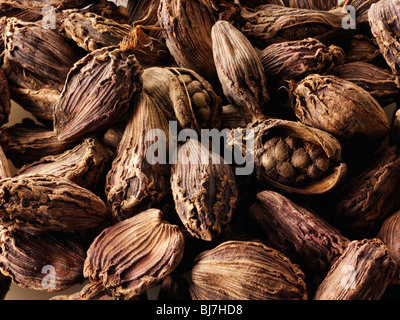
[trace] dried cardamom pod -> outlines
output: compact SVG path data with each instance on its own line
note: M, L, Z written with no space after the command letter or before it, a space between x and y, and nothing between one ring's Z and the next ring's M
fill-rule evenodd
M15 1L11 1L9 2L4 2L0 3L0 17L14 17L20 20L25 21L34 22L40 20L42 20L43 16L43 15L40 11L30 8L32 7L26 6Z
M295 8L309 9L316 10L330 10L337 6L338 6L338 0L282 0L285 6Z
M143 76L143 91L154 99L168 120L177 120L180 128L190 128L196 130L199 134L202 129L211 129L220 127L221 115L222 109L221 105L222 99L217 95L212 86L208 81L192 70L184 68L180 68L168 67L164 68L158 67L153 67L144 69Z
M213 25L211 33L213 48L213 53L219 79L224 93L229 102L239 108L239 112L246 114L251 114L254 120L263 117L264 106L269 100L269 96L263 67L259 58L254 48L244 35L230 23L221 19Z
M398 18L400 15L400 0L382 0L377 3L373 3L368 11L368 17L371 31L374 36L384 58L394 74L400 74L400 65L399 52L400 44L398 39L398 35L400 31L400 23Z
M325 76L313 74L308 76L292 87L290 94L292 102L291 105L298 119L305 124L325 131L336 137L340 142L343 148L352 153L357 152L365 153L369 150L374 149L389 135L389 129L390 125L387 117L383 109L373 97L366 91L352 82L344 80L334 76Z
M384 150L375 163L363 172L349 180L341 189L337 199L336 219L340 225L342 230L352 234L358 235L375 234L379 229L381 223L389 216L399 209L400 204L400 200L397 194L400 184L400 161L398 147L391 147Z
M399 233L400 229L399 227L400 219L399 221L400 215L400 211L397 211L384 220L376 237L377 238L382 240L388 248L391 256L396 263L396 272L393 280L396 285L400 283L400 272L399 268L400 264L400 255L399 238L400 234Z
M146 209L154 207L162 201L170 189L169 185L170 169L166 158L168 154L168 140L169 128L167 120L159 110L153 99L144 93L140 93L134 100L134 109L117 149L110 171L107 173L105 191L108 203L115 220L122 220L130 217ZM158 136L163 133L164 137Z
M156 285L166 276L172 272L182 259L184 244L184 238L178 226L170 224L162 219L162 211L155 209L149 209L138 214L133 217L126 219L103 230L94 240L88 249L83 272L84 276L94 283L100 282L111 294L124 299L130 299L136 297L148 289Z
M73 148L57 155L46 156L35 162L22 166L16 173L16 175L43 174L49 174L65 178L79 185L84 188L95 191L98 183L100 180L111 159L110 151L95 137L91 137L85 139Z
M62 142L58 140L53 130L42 125L36 124L31 118L24 118L21 122L0 129L0 145L8 159L17 167L36 161L45 156L59 154L73 147L74 143L72 142Z
M93 51L77 62L68 74L63 90L58 101L54 107L54 130L59 141L71 141L76 140L90 133L107 128L114 123L128 110L130 99L142 90L142 81L141 77L143 70L135 56L116 47L107 47Z
M344 51L339 47L332 45L328 47L316 39L310 38L305 39L278 43L267 46L259 55L260 60L264 69L265 76L268 80L267 85L269 92L275 91L281 86L289 83L289 79L298 81L310 74L319 73L324 74L334 66L344 63Z
M123 24L128 24L128 14L126 6L118 5L114 2L106 0L97 0L96 2L88 7L80 10L83 12L92 12L101 16L108 19L112 19L117 22Z
M250 208L250 214L256 223L261 226L265 233L268 245L283 253L290 258L294 257L298 257L305 263L318 273L323 274L327 272L332 265L343 252L346 248L350 241L324 219L292 201L279 193L272 191L262 191L257 194L257 200Z
M378 45L373 37L368 37L364 35L355 35L349 42L348 46L344 46L345 54L345 62L347 63L360 61L371 62L381 55Z
M368 12L372 4L379 2L381 0L346 0L342 2L340 6L343 7L350 6L354 7L355 11L357 26L361 24L368 24Z
M60 33L76 42L79 47L91 52L104 47L114 46L118 46L124 39L130 35L133 27L128 24L121 24L113 20L91 12L84 12L76 9L64 10L60 16L61 22ZM134 50L135 56L140 63L151 65L164 65L169 62L170 56L168 49L162 41L151 37L145 37L148 43L142 44L139 40Z
M7 159L3 150L0 145L0 179L8 178L11 177L11 174L8 162L8 159Z
M222 107L221 122L221 128L235 129L236 128L240 127L244 128L253 121L251 115L237 112L237 108L230 104Z
M238 143L242 144L243 154L253 152L256 177L259 182L284 192L307 194L322 194L336 187L343 179L347 172L347 165L341 162L341 147L337 139L328 133L302 124L298 122L278 119L270 119L252 123L247 128L251 134L247 138L246 134L239 139L235 138L229 143L234 145ZM254 150L246 150L247 139L254 139Z
M304 300L308 298L303 272L283 254L259 242L243 241L226 241L214 248L198 255L195 260L191 275L190 291L193 300Z
M27 288L44 291L60 291L68 288L83 281L83 268L87 246L81 238L72 233L68 233L58 232L35 235L19 230L9 230L0 226L0 269L2 273L12 278L13 282L22 287Z
M218 153L211 151L195 139L189 139L178 147L176 158L171 165L171 187L176 210L182 222L192 236L205 240L210 241L220 235L224 226L230 223L236 205L238 193L234 174L231 168Z
M327 275L319 286L314 296L314 300L379 300L394 276L395 262L391 257L387 248L381 240L377 239L365 239L363 240L353 240L347 247L343 253L330 269Z
M51 29L42 28L41 22L24 22L14 18L8 18L6 24L4 37L5 49L4 60L2 68L10 85L11 98L14 100L40 120L52 121L53 114L54 96L59 96L69 71L74 64L79 58L76 52L64 38ZM40 43L40 50L37 50L38 43Z
M343 40L343 36L346 32L342 26L342 21L345 15L339 12L333 12L318 10L304 9L284 7L270 4L258 7L253 10L246 8L242 8L241 15L244 21L243 27L239 30L257 46L263 49L267 45L279 42L298 40L310 37L317 39L324 43L328 43L333 39L337 41Z
M211 28L216 21L216 17L213 11L199 0L160 0L160 6L158 12L158 19L160 26L164 29L163 34L170 52L179 66L185 68L193 70L209 81L211 81L217 76L213 56L211 36Z
M329 73L343 79L354 83L365 90L383 107L387 106L396 100L400 92L400 84L399 77L393 74L389 70L383 69L370 63L361 61L356 61L358 62L347 63L335 66L329 71Z
M6 78L1 68L0 70L0 126L8 122L11 106L10 93L7 79Z
M129 24L153 25L156 25L158 21L157 12L160 4L160 0L127 0L127 8L129 20Z
M12 4L15 3L37 10L39 8L39 12L43 7L50 6L54 7L56 10L60 10L64 9L81 7L81 8L91 4L95 2L95 0L38 0L3 0L3 2Z
M253 9L262 5L268 4L272 4L284 6L283 0L241 0L240 3L241 6L244 6L249 8L253 8Z
M92 229L103 226L108 223L109 215L103 201L93 193L64 178L48 175L31 174L31 175L17 176L0 180L0 222L3 226L14 229L18 229L29 232L62 231L83 231Z

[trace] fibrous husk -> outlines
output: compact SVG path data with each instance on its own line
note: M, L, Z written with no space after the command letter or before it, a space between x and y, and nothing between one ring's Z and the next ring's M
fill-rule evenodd
M366 91L352 82L330 75L325 76L323 75L313 74L308 76L292 87L291 94L291 105L298 119L305 124L325 131L336 137L342 145L343 149L352 153L357 152L366 152L375 148L389 135L389 121L384 111L377 101Z
M395 101L400 93L400 83L399 76L394 75L393 73L386 69L381 68L370 63L361 61L356 61L358 62L347 63L335 66L328 73L343 79L354 83L368 92L372 97L376 99L381 106L384 107Z
M395 270L395 263L391 256L387 248L381 240L375 238L371 239L355 240L350 243L342 254L330 269L327 275L318 287L314 296L314 300L379 300L392 280Z
M43 28L40 22L26 22L13 18L8 18L5 29L4 39L5 47L4 62L2 68L8 81L12 99L21 104L21 106L33 114L38 120L42 120L46 122L51 122L53 117L53 107L54 103L60 94L69 71L80 57L64 38L52 29ZM40 43L40 50L37 50L38 43Z
M333 45L327 46L315 39L311 38L306 39L277 43L268 46L258 54L264 69L266 79L268 79L267 84L269 91L273 91L283 85L288 85L290 80L294 80L298 81L310 74L319 73L324 74L333 67L344 63L345 56L343 50L339 47Z
M143 69L134 55L124 51L117 47L105 47L94 51L78 61L68 74L63 90L58 101L54 107L54 130L59 140L64 141L72 141L77 140L87 134L107 128L118 120L128 109L131 98L142 90L142 77Z
M111 152L95 137L90 137L83 140L73 148L60 154L45 156L39 160L21 167L15 174L16 176L34 174L49 174L65 178L89 190L96 191L97 184L99 183L103 173L108 166L111 159Z
M213 151L211 151L195 139L189 139L178 147L176 157L171 165L171 187L176 210L182 222L190 233L195 237L209 241L219 236L225 226L229 225L233 212L236 207L238 193L234 174L230 166L226 164L221 156Z
M328 223L325 219L294 202L288 198L276 192L267 190L257 193L257 200L251 207L249 212L251 216L255 221L264 230L268 245L278 250L286 255L290 258L300 258L302 262L308 265L318 274L325 274L346 248L351 241L339 233L340 231ZM282 236L284 233L286 240L282 243Z
M82 282L84 280L83 275L83 267L87 246L81 238L73 233L55 232L49 232L38 235L25 232L21 230L9 230L0 226L0 268L1 272L11 278L14 283L21 287L38 290L52 292L64 290Z
M169 128L167 120L159 111L154 99L143 92L134 99L134 109L119 144L110 170L107 174L105 190L108 204L115 220L119 221L130 217L142 211L159 205L166 196L170 189L169 183L170 171L167 159L169 151L168 146L169 140Z
M398 37L400 30L400 24L399 20L400 14L400 0L382 0L371 5L368 11L368 18L371 31L374 36L384 58L394 74L400 74L400 43Z
M191 275L190 291L193 300L306 300L308 296L304 280L304 275L298 266L294 264L283 254L259 242L245 241L226 241L214 248L198 255L195 260Z
M213 57L211 35L211 29L216 21L215 13L209 7L204 5L200 0L161 0L158 12L158 18L160 26L163 30L163 34L170 52L179 66L183 68L191 69L209 81L212 81L217 75Z
M264 108L270 97L267 91L267 82L264 74L264 70L260 60L254 48L246 37L230 23L220 19L212 28L211 32L213 47L213 53L219 79L224 93L229 102L238 107L238 112L246 114L251 114L253 121L263 116Z
M64 178L45 174L33 174L31 175L18 176L0 180L0 221L2 225L8 228L22 230L28 232L69 231L85 231L106 225L109 221L109 214L103 201L92 192Z
M101 283L108 292L123 299L131 299L138 296L146 290L156 285L166 276L172 272L182 259L184 244L184 238L178 226L163 221L163 215L161 211L156 209L149 209L133 217L124 220L105 229L97 236L89 247L84 266L83 274L93 283Z
M342 21L345 15L340 12L335 12L316 10L284 7L272 4L268 4L252 10L247 8L242 8L241 15L244 21L243 25L240 30L247 37L251 40L253 44L263 49L267 45L279 42L299 40L310 37L317 39L326 44L332 44L332 39L337 40L342 40L343 36L346 32L342 26Z
M309 9L316 10L330 10L338 6L338 0L282 0L285 6L295 8Z
M169 121L174 120L178 122L179 129L183 129L188 128L193 129L200 133L201 129L211 129L220 127L221 115L222 109L221 104L222 100L214 90L211 84L205 79L194 71L189 69L183 68L167 67L163 68L159 67L153 67L144 69L143 78L143 91L154 99L162 112Z
M77 45L90 52L104 47L117 46L127 38L134 35L130 33L138 33L142 38L135 42L135 46L131 48L139 62L150 65L163 65L168 63L170 59L170 55L166 46L163 42L159 40L144 34L142 30L133 28L128 24L122 24L115 21L92 12L84 12L74 9L64 10L59 16L60 24L59 32L65 36L75 41Z

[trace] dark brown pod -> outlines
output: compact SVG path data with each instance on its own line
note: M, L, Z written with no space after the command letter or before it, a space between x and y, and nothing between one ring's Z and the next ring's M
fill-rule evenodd
M346 63L362 61L367 62L372 62L381 55L380 50L374 38L363 35L355 35L349 42L348 46L344 46L345 54L345 61Z
M310 37L317 39L324 43L331 42L330 40L334 39L338 40L345 31L342 26L342 20L345 15L339 12L335 12L316 10L284 7L272 4L268 4L252 10L243 7L240 14L244 21L243 26L240 30L257 46L263 49L267 45L279 42L298 40Z
M178 148L176 157L171 165L171 187L176 210L181 220L189 232L195 237L210 241L220 235L224 226L228 225L231 221L233 212L236 206L238 193L234 174L231 168L220 155L211 151L195 139L189 139Z
M398 40L398 35L400 31L400 23L398 18L400 15L400 0L382 0L371 5L368 11L368 17L371 31L374 36L384 58L394 74L399 74L400 70L400 55L399 57L400 44Z
M400 81L398 76L394 75L389 70L383 69L370 63L359 61L357 62L347 63L333 67L328 73L343 79L354 83L369 93L383 108L396 100L400 92Z
M142 90L142 67L133 55L116 47L106 47L94 51L78 61L70 71L68 75L62 92L58 101L54 107L54 130L59 141L74 141L92 132L104 129L113 124L128 110L130 99Z
M45 156L59 154L73 147L75 143L71 142L62 142L58 140L53 130L42 125L37 124L32 119L26 118L19 123L9 126L1 128L0 133L0 144L7 158L11 160L13 164L17 167L36 161Z
M188 128L196 130L200 134L202 129L211 129L220 127L222 110L221 103L222 99L214 90L212 85L204 78L194 71L186 68L170 67L151 67L145 69L143 73L143 91L154 99L159 108L164 114L168 121L177 121L178 129L183 129Z
M217 74L215 67L212 50L211 29L216 20L214 13L209 7L205 5L199 0L161 0L158 12L158 20L160 25L163 29L163 34L170 52L179 66L185 68L193 70L209 81L213 81Z
M160 4L160 0L128 0L127 3L128 23L138 25L156 25L158 22L157 10L158 10Z
M305 124L325 131L336 137L340 142L343 148L350 152L366 152L377 147L389 134L389 121L384 111L377 101L366 91L352 82L333 76L326 76L315 74L308 76L295 85L291 90L291 105L298 119Z
M330 10L337 6L338 6L338 0L282 0L285 6L295 8L309 9L316 10Z
M158 296L158 300L174 300L178 301L187 300L191 300L191 297L189 289L189 284L187 280L183 277L172 274L170 274L163 279Z
M103 173L108 166L111 160L111 152L95 137L91 137L85 139L73 148L57 155L44 156L39 160L29 164L25 165L18 170L15 175L44 174L49 174L65 178L79 185L84 188L94 191L99 183Z
M327 46L315 39L311 38L305 39L278 43L267 46L259 55L260 60L264 69L265 76L268 80L267 85L269 91L275 90L283 85L288 85L290 80L298 81L310 74L317 73L323 74L336 65L341 65L344 61L344 53L341 48L333 45Z
M31 113L38 119L48 122L52 122L53 112L53 107L63 87L65 80L70 69L79 58L77 54L67 41L67 40L53 30L42 27L41 22L24 22L14 18L8 18L4 33L4 41L5 45L4 62L2 68L8 80L12 99L21 104L21 106ZM37 43L41 44L41 50L37 50Z
M190 292L193 300L306 300L308 296L305 285L303 272L283 254L259 242L245 241L226 241L214 248L203 252L196 257L191 274Z
M122 5L118 5L117 3L111 1L105 0L99 0L90 6L80 10L83 12L92 12L101 16L108 19L112 19L117 22L123 24L128 24L128 14L126 6Z
M373 234L378 232L381 222L396 211L400 205L400 200L397 194L400 184L400 161L399 152L395 146L384 150L376 162L362 173L348 181L343 187L338 197L337 210L337 220L343 230L356 235L363 234Z
M71 8L84 7L90 4L96 2L93 0L39 0L41 1L35 0L4 0L4 2L9 3L15 3L15 2L21 5L40 11L43 7L50 6L51 6L58 10L66 9Z
M39 235L33 235L20 230L13 230L11 231L1 227L0 232L0 269L2 273L12 278L13 282L22 287L38 290L51 292L64 290L83 281L83 266L87 248L82 239L72 233L47 233Z
M377 238L382 240L388 248L391 256L396 263L397 267L396 268L397 272L393 280L396 284L400 283L400 276L399 272L400 260L400 243L399 239L400 235L400 229L399 225L400 221L400 211L398 211L388 217L384 220L378 233L376 236Z
M377 3L381 0L346 0L342 2L340 6L343 7L350 6L354 7L356 16L357 27L358 26L362 24L368 24L368 13L370 8L372 4Z
M170 224L163 220L163 215L161 211L156 209L149 209L133 217L126 219L103 230L94 240L88 250L84 266L83 274L93 283L102 283L105 289L114 295L123 299L131 299L138 296L148 289L156 285L166 276L172 272L182 259L184 244L184 238L178 226Z
M325 274L342 253L351 241L339 233L341 232L332 226L322 218L316 214L311 212L282 195L276 192L270 191L262 191L257 194L257 200L250 209L250 214L257 224L263 228L269 246L274 248L283 253L289 257L298 257L305 263L318 273Z
M267 89L267 82L260 59L254 48L246 37L235 27L227 21L221 20L213 25L211 33L213 47L212 49L218 76L224 93L229 102L238 107L238 112L251 115L254 120L262 118L265 107L270 98Z
M77 43L77 45L90 52L104 47L117 46L127 38L136 30L129 24L122 24L115 21L92 12L84 12L76 9L64 10L59 17L61 21L59 32ZM145 65L164 65L169 63L170 55L167 47L162 41L145 35L140 28L135 31L141 33L136 35L138 37L143 36L140 40L146 39L146 41L137 41L133 51L139 62Z
M350 243L339 258L330 269L327 275L318 287L313 300L378 300L380 299L393 278L395 269L395 262L391 257L387 248L381 240L377 239L367 239L363 240L355 240Z
M29 232L66 231L85 231L106 225L109 221L109 214L103 201L89 190L85 189L70 181L59 177L48 175L25 175L0 180L0 223L8 228L21 230Z
M170 190L169 184L170 174L170 169L166 158L169 151L168 146L169 128L168 123L163 114L159 112L158 107L154 100L145 93L141 93L133 100L134 109L116 150L116 154L106 178L105 192L107 197L107 202L116 221L123 220L152 207L157 207Z
M244 6L249 8L253 8L253 9L262 5L269 4L274 4L284 6L283 0L241 0L240 3L241 6Z

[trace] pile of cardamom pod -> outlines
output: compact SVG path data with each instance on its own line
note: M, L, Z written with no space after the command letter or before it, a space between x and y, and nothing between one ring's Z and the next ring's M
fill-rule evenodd
M400 148L400 0L132 0L122 3L104 0L0 0L0 277L0 298L7 299L11 285L54 293L53 300L147 300L149 290L157 288L158 300L363 300L400 298ZM12 123L10 116L19 105L29 116ZM78 287L77 292L65 294L65 290Z

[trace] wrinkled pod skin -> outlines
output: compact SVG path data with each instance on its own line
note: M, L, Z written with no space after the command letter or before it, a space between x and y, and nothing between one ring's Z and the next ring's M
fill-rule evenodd
M94 240L88 250L84 266L83 274L93 283L101 282L105 289L114 295L123 299L131 299L137 297L146 290L154 286L175 269L183 257L184 237L178 226L170 224L162 219L163 215L161 211L156 209L148 209L133 217L126 219L103 230Z
M308 296L305 285L303 272L283 254L259 242L243 241L226 241L214 248L200 254L196 257L191 274L190 292L193 300L306 300Z

